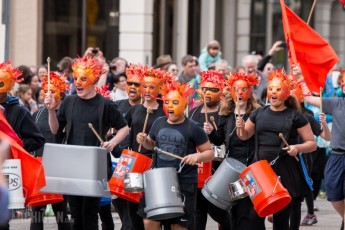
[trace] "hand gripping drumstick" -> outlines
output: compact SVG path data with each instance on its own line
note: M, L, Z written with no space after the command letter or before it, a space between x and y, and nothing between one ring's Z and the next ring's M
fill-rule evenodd
M241 116L240 111L239 98L238 94L236 94L237 98L237 103L236 101L238 113L239 118ZM242 129L243 128L239 129L239 135L242 136Z
M285 139L282 133L279 133L279 136L288 148L290 151L290 146L289 145ZM296 156L294 156L297 162L298 161L299 161L298 157Z
M97 132L94 128L92 124L90 123L88 123L89 128L92 130L100 142L102 146L104 142Z
M147 108L147 111L144 123L143 130L142 132L145 133L147 125L148 117L149 117L149 113L151 112L150 108ZM138 150L138 152L140 152L142 147L142 146L140 143Z
M183 158L179 156L169 152L162 150L157 147L154 147L154 151L158 151L164 154L168 155L177 159L178 159L182 160ZM201 164L197 163L198 166L201 166Z
M212 116L210 116L210 120L211 120L216 130L218 129L216 124L215 121L214 117Z

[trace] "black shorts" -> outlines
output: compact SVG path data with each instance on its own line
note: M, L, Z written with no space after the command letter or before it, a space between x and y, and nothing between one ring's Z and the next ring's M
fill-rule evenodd
M164 220L159 222L165 225L178 224L188 229L194 229L195 219L196 208L197 188L197 184L180 184L180 191L184 196L185 201L184 204L184 210L185 214L183 216L171 219ZM144 195L140 201L138 210L137 214L145 219L147 219L144 209L146 206L145 197Z

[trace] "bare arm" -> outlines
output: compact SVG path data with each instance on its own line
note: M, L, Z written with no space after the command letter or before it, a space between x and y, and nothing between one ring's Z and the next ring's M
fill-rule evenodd
M191 165L195 165L199 162L209 162L213 160L214 156L214 154L211 145L209 141L205 142L205 143L198 146L197 145L197 149L201 152L198 153L190 154L184 157L181 161L186 163L187 164Z
M109 141L103 143L102 147L107 149L108 152L112 151L116 145L118 145L121 141L125 139L129 132L129 129L127 125L117 131L116 135Z
M156 142L151 139L146 133L141 133L143 132L139 133L138 132L136 139L138 143L142 145L145 149L151 150L156 146Z
M250 138L254 133L255 129L255 125L249 118L244 124L244 121L242 117L238 117L236 120L236 124L237 130L236 129L237 135L241 140L246 140Z
M331 132L326 121L326 115L323 113L321 113L320 116L320 123L321 123L323 128L321 133L320 135L324 140L329 141L331 140Z
M321 98L320 97L310 96L305 96L304 99L306 103L307 101L307 103L317 107L320 107L321 102Z

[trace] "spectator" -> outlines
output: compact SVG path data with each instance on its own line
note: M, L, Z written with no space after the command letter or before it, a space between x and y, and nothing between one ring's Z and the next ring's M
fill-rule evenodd
M32 89L27 85L23 84L19 86L18 90L19 104L23 105L24 107L28 109L28 111L32 114L37 111L38 108L37 105L36 101L33 100L32 95Z
M124 99L128 99L128 95L126 91L127 81L127 77L125 73L121 73L120 75L116 75L114 78L114 82L115 86L113 91L111 92L113 100L114 101L122 100Z
M232 68L225 59L222 59L220 60L215 63L215 71L219 72L224 78L225 79L227 79L227 77L230 73L232 69Z
M37 75L39 79L40 84L42 82L44 77L47 76L48 70L46 65L43 65L39 66L37 71Z
M220 44L219 42L215 40L211 40L207 45L207 47L202 50L200 55L198 59L198 61L200 65L200 69L201 71L205 71L209 69L210 64L217 62L219 60L221 60Z
M286 43L285 43L282 41L276 41L268 52L268 54L267 55L263 57L261 56L261 59L259 56L258 63L258 68L257 68L259 71L263 71L266 65L271 59L276 52L281 50L285 48L286 48ZM262 53L260 54L262 55Z
M168 65L173 62L171 56L168 54L164 54L166 55L160 55L156 60L156 64L155 68L167 69L167 65Z
M165 70L171 74L172 78L176 81L178 81L178 74L179 72L177 66L175 62L172 62L170 63L166 65L165 64L164 70Z

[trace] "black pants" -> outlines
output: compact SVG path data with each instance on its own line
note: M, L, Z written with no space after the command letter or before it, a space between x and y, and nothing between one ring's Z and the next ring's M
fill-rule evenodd
M289 204L284 208L273 215L273 230L290 230L289 224L290 214L295 202L301 202L300 198L293 198ZM255 211L252 207L250 214L251 224L251 228L249 229L256 230L265 230L265 217L259 217Z
M102 223L101 226L102 226L102 230L114 230L114 222L112 217L111 208L111 204L105 204L107 205L100 206L99 213L100 218Z
M67 202L65 196L63 201L58 203L52 204L52 206L55 216L56 222L58 226L58 230L69 230L71 229L71 225L67 215ZM31 219L30 230L42 230L44 229L44 225L43 220L45 212L46 206L34 206L36 207L31 207L32 212L31 215Z
M135 230L142 230L146 229L144 227L143 218L137 214L138 209L140 204L128 201L128 211L131 224L132 228Z
M119 215L122 225L121 230L132 230L131 225L128 209L128 201L119 197L116 199L112 200L112 202Z
M231 207L230 211L231 217L231 229L236 230L245 230L250 229L251 224L250 221L250 214L252 207L253 209L253 204L250 198L249 197L245 197L245 198L238 200L234 202L235 204Z
M196 222L195 229L198 230L204 230L206 229L207 219L207 214L209 214L213 220L214 220L220 225L222 229L230 229L230 214L228 211L220 209L211 203L202 195L201 190L202 189L198 188L197 196L196 215Z
M96 197L91 197L73 196L69 196L69 202L71 210L71 214L72 218L71 221L73 224L73 230L98 230L98 214L99 210L100 198Z

